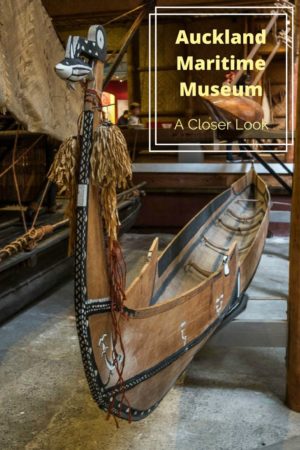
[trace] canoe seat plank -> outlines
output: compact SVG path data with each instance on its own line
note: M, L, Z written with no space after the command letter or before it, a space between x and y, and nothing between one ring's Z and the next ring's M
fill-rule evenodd
M210 247L211 247L217 252L224 255L224 256L228 256L227 255L229 251L229 248L223 247L214 242L210 240L206 237L204 236L205 243Z
M190 261L184 266L185 270L185 271L194 270L198 273L203 277L206 278L210 276L212 272L210 272L204 269L197 264L193 261Z
M227 213L233 217L237 220L243 222L251 221L259 216L263 217L265 212L261 209L254 214L255 215L247 216L241 216L235 213L233 210L229 209L228 209Z
M219 219L219 223L224 227L230 231L234 232L235 233L241 233L250 231L254 230L260 226L261 221L259 221L251 225L241 227L239 224L237 227L236 227L229 224L224 221L225 220Z

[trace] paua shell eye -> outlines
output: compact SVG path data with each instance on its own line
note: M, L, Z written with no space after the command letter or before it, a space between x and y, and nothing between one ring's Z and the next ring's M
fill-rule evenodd
M97 45L98 45L100 49L103 49L105 42L105 37L103 32L100 28L97 32L97 36L96 37L97 41Z

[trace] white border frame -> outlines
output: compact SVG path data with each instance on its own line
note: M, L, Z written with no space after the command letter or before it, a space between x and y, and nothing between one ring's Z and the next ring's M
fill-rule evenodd
M175 9L186 10L197 9L195 10L212 9L237 9L238 6L217 6L219 7L209 6L160 6L155 8L155 13L150 13L148 18L149 28L149 82L149 93L148 102L149 114L148 118L149 124L149 152L157 153L164 152L173 153L190 152L203 153L210 150L166 150L151 150L152 141L151 136L151 120L153 116L151 111L152 99L151 66L152 46L151 41L152 35L151 30L151 26L152 17L154 17L154 28L155 32L154 51L154 130L155 140L154 144L159 147L174 146L174 143L158 143L157 140L157 16L178 16L195 15L196 13L158 13L157 10ZM284 152L287 152L288 146L294 145L294 101L292 101L292 116L291 121L292 123L291 142L288 142L289 114L289 110L288 105L289 101L288 88L288 72L289 74L288 53L289 49L286 42L286 114L286 134L285 148ZM292 43L292 69L294 65L294 7L289 5L281 6L250 6L238 7L240 9L289 9L292 13L291 27ZM178 146L194 146L198 145L215 146L217 143L202 143L179 143ZM200 15L211 16L216 15L220 16L231 15L234 13L210 13L212 12L205 13L197 13L197 17ZM286 11L277 15L285 16L286 30L288 23L288 15ZM236 13L233 15L248 16L254 15L252 13L246 13ZM294 77L292 77L292 99L294 99ZM265 12L263 13L255 13L262 16L272 15L272 12ZM260 150L259 153L268 152L276 152L276 150ZM229 144L221 142L217 144L221 148ZM261 144L259 145L271 147L278 144ZM227 150L218 149L218 152L225 153ZM246 152L246 150L239 150L242 152ZM255 144L248 143L250 146Z

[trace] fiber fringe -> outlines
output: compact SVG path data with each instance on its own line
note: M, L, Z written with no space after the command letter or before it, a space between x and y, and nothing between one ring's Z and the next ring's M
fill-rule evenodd
M126 188L128 181L132 176L131 163L127 149L127 145L124 136L117 126L111 126L101 125L95 132L92 153L90 162L91 168L92 183L96 186L100 187L100 198L101 210L104 221L106 231L111 241L117 241L117 231L120 224L117 209L117 196L116 192L117 188L122 189Z
M93 144L90 161L91 177L91 183L99 189L99 196L100 208L109 242L110 248L116 240L117 242L118 228L120 224L118 215L117 204L117 189L125 189L132 176L131 163L125 139L121 131L117 126L103 123L95 130L93 138ZM80 151L80 147L77 137L70 137L61 145L57 153L54 161L48 173L48 178L57 184L60 193L65 193L69 198L69 203L65 214L69 218L71 226L71 232L69 244L69 253L72 253L74 245L75 223L75 210L77 190L77 180Z
M77 137L71 137L62 143L58 150L48 173L48 179L56 184L59 190L58 194L65 193L69 200L65 212L65 216L69 219L70 227L68 250L69 257L73 254L75 241L76 222L76 206L77 184L78 166L79 164L80 148Z
M114 333L113 340L113 347L114 363L118 376L118 384L124 385L123 372L125 361L125 350L121 334L120 319L126 315L124 310L126 273L126 268L121 248L118 242L118 237L119 220L117 206L117 189L125 189L128 182L132 177L131 164L125 139L118 127L107 123L103 123L94 131L90 163L91 184L97 188L99 195L100 209L107 237L107 259L110 283L111 315ZM61 192L66 192L70 199L66 214L70 220L71 230L69 244L69 254L73 251L75 239L75 218L78 172L80 152L79 138L69 138L59 149L48 175L49 179L57 184ZM108 419L111 414L117 397L113 394L108 410ZM124 389L121 396L120 403L124 403L131 409ZM118 361L116 348L118 344L123 355L122 363ZM117 414L121 415L121 409Z

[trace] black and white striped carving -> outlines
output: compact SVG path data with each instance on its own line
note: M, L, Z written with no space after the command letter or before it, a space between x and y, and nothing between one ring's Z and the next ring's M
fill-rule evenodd
M77 36L69 36L66 48L65 57L62 61L55 66L55 71L59 77L65 80L74 82L86 79L90 79L92 76L92 60L99 60L104 62L106 57L106 35L103 27L97 25L90 27L88 39Z

